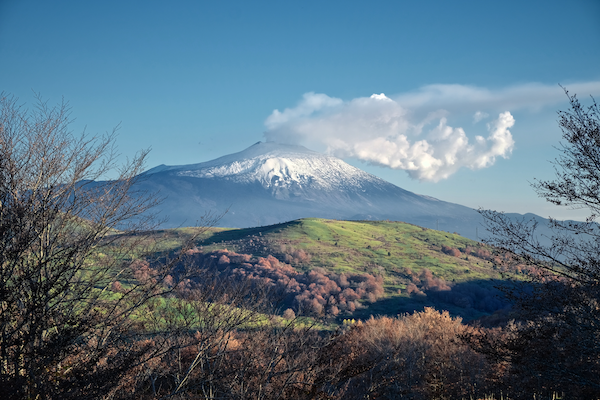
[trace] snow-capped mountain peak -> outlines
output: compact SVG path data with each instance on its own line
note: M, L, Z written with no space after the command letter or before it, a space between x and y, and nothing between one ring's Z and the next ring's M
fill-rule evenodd
M374 176L352 166L337 158L312 151L300 146L282 144L270 142L259 142L245 150L203 163L172 167L161 166L147 172L150 173L167 171L181 177L187 177L230 180L236 183L243 183L247 184L258 183L264 188L270 190L277 198L285 198L291 195L300 195L308 188L327 191L342 190L360 191L365 183L374 184L381 184L386 182Z
M160 216L168 216L169 220L163 227L173 227L193 223L204 218L205 213L226 210L219 222L220 226L245 227L277 223L305 217L315 217L341 219L381 219L400 220L427 227L433 227L458 232L475 237L481 216L473 209L412 193L352 166L337 158L309 150L301 146L259 142L244 150L202 163L176 166L161 165L146 172L137 186L143 193L159 193L163 201L157 209Z

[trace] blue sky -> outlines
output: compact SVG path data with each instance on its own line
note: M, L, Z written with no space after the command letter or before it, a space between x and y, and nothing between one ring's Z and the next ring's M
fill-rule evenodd
M545 1L311 1L293 2L271 1L104 1L100 2L0 0L0 89L31 105L34 90L54 104L64 98L72 105L73 130L103 133L120 124L118 145L123 157L132 157L138 149L152 147L147 166L196 163L241 150L260 140L285 140L341 156L345 160L406 189L464 205L563 218L581 218L584 213L550 207L528 187L535 178L550 179L560 131L556 123L556 111L567 107L559 82L586 103L590 94L600 98L600 2L596 0Z

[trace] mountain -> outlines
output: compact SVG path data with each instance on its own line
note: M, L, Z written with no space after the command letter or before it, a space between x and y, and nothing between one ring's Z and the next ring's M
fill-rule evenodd
M139 189L158 193L164 200L157 210L160 217L167 217L168 221L162 224L163 228L193 225L207 212L226 213L219 222L219 226L232 227L246 227L268 225L308 217L361 220L395 220L407 222L424 227L454 232L475 239L481 218L477 212L470 208L410 192L352 166L337 158L312 151L301 146L259 142L245 150L202 163L178 166L161 165L146 171L138 185Z

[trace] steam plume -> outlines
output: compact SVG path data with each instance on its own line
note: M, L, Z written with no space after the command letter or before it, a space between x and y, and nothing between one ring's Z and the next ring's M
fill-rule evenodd
M407 171L412 178L424 181L438 181L449 177L462 167L477 169L488 167L494 164L496 157L508 157L515 143L509 130L514 124L514 119L508 111L500 113L496 119L488 123L488 137L477 136L471 141L462 128L449 126L447 122L448 111L443 108L422 113L425 108L421 103L418 111L425 116L415 121L415 110L409 108L406 96L393 100L382 93L347 101L312 92L305 94L296 107L282 111L276 110L264 121L267 128L265 135L267 140L291 143L321 143L327 147L328 152L339 157L353 157L374 164ZM488 117L480 111L474 118L478 121Z

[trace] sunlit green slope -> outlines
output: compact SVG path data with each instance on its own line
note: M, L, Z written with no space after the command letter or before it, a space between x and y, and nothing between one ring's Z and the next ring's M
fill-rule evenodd
M507 305L505 301L498 302L492 299L500 294L494 287L503 280L500 268L491 248L483 244L451 233L418 227L407 223L388 221L342 221L308 218L270 226L242 229L211 229L197 241L198 248L205 252L221 249L263 257L271 255L302 272L318 268L334 274L367 274L383 277L386 296L366 305L357 313L362 317L372 314L397 314L428 306L445 309L469 319L488 314ZM179 243L192 234L196 228L181 228L156 232L164 239L165 248L176 249Z

